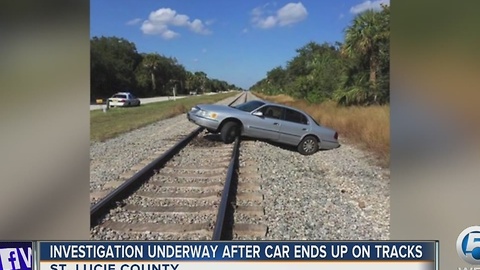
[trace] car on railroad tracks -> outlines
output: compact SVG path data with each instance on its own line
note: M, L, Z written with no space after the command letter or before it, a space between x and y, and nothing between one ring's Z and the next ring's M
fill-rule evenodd
M107 101L107 106L110 107L121 107L136 106L140 106L141 103L139 99L131 93L129 92L119 92L110 97Z
M225 105L207 104L200 104L195 106L186 114L189 121L207 129L210 133L219 133L223 142L228 144L233 142L238 135L242 136L266 140L296 147L298 152L304 155L312 155L320 149L332 149L340 147L338 140L338 132L330 128L318 124L313 118L303 111L287 106L261 100L254 100L239 105L230 107Z

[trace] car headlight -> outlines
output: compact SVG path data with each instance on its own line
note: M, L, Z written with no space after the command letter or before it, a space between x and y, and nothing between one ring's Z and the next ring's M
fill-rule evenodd
M218 115L217 114L217 113L205 111L202 110L197 113L198 115L203 117L212 119L216 119Z

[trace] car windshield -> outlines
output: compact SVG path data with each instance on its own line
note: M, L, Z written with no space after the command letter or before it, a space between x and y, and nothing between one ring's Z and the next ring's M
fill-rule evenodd
M245 103L239 104L241 105L234 106L234 108L247 112L251 112L256 109L265 104L264 102L256 100L257 101L250 101Z

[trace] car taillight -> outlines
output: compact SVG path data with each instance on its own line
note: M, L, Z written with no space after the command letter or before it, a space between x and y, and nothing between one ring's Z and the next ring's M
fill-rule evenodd
M121 99L120 102L125 102L126 100L125 99Z
M334 136L335 140L338 140L338 132L336 132Z

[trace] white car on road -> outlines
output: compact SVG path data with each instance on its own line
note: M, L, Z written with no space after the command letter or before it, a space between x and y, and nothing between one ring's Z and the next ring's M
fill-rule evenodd
M136 106L140 106L140 102L141 103L139 99L129 92L119 92L115 94L112 97L107 100L107 105L110 107L119 107Z

